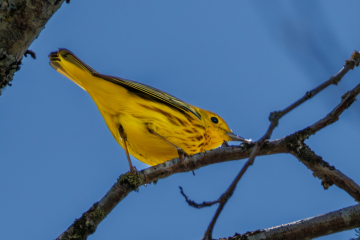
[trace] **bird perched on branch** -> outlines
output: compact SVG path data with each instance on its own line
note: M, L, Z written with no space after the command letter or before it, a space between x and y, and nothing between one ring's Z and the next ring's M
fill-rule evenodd
M179 156L195 154L218 147L225 141L246 141L245 139L234 134L223 119L215 113L193 106L169 94L154 88L137 82L98 73L82 61L67 49L60 49L49 55L51 66L59 72L74 82L89 94L98 108L113 136L126 153L131 170L134 170L129 154L148 165L156 165Z

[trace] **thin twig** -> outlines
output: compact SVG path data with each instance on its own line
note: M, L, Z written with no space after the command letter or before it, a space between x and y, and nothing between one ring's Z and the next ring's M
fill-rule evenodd
M205 201L201 204L196 203L188 198L186 194L183 192L183 188L180 186L179 185L180 191L180 192L184 197L187 203L191 206L197 208L201 208L211 206L217 203L219 203L219 201L205 202Z
M33 53L33 51L28 49L28 51L27 49L25 53L24 54L25 57L27 57L27 53L28 54L34 59L36 59L36 55L34 51Z
M307 100L311 98L324 89L329 86L333 84L337 85L341 80L342 78L348 71L353 69L354 67L359 65L360 59L360 54L358 51L354 51L350 58L350 60L345 61L345 65L343 67L338 73L331 77L328 80L317 87L306 93L304 97L301 98L287 108L282 111L283 115L287 113Z
M346 61L344 66L338 73L331 77L325 82L308 92L301 98L283 110L274 112L271 113L269 119L271 123L265 135L255 142L255 146L252 150L249 159L238 174L230 186L225 193L221 196L219 200L220 204L205 233L203 239L206 240L212 240L212 231L217 219L226 203L233 193L239 181L250 165L251 166L254 162L255 158L258 154L265 141L271 137L273 131L278 124L279 119L289 112L297 107L306 101L314 96L327 87L333 84L337 85L337 84L348 71L359 65L360 59L360 52L354 51L350 59Z
M360 84L358 84L355 88L350 91L349 91L342 96L342 99L340 103L328 114L322 119L318 121L310 126L302 130L297 132L297 134L303 135L304 140L305 139L307 138L318 131L331 124L339 120L339 116L356 101L356 97L360 92Z
M227 190L227 191L216 201L220 203L218 208L213 218L208 227L207 231L206 231L203 239L206 239L211 240L212 238L212 232L215 224L221 212L228 200L232 195L235 189L237 184L248 168L252 163L251 158L245 163L245 164L242 168L238 175L237 175L235 179ZM253 151L256 147L256 145L253 149ZM255 157L255 155L252 159L252 161Z

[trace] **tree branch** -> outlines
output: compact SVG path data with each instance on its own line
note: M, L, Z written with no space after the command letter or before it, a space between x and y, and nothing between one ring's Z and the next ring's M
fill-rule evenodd
M78 219L64 232L56 240L75 239L86 239L88 235L94 233L99 223L110 213L112 209L132 191L143 185L149 184L177 173L188 172L212 164L241 159L248 158L253 148L254 144L243 143L242 145L238 146L223 147L186 157L180 164L178 157L161 164L143 170L136 174L129 172L120 176L118 180L100 201L96 203ZM286 147L286 144L280 144L280 140L273 140L265 143L262 149L260 150L259 155L268 155L280 153L289 153L289 151Z
M296 133L296 134L303 135L301 140L304 140L318 131L331 124L339 120L339 116L356 101L356 97L360 92L360 84L353 89L344 94L340 103L326 116L312 125Z
M217 219L228 200L232 195L237 185L241 178L245 173L248 168L252 165L259 151L267 139L270 139L273 131L278 124L279 119L283 116L303 103L324 89L332 84L337 84L348 71L359 65L360 59L360 54L358 51L354 51L349 60L346 61L344 66L339 72L323 83L317 87L308 92L301 98L283 110L274 112L271 113L269 119L271 123L267 131L263 137L256 141L255 146L252 151L250 155L249 159L238 174L230 186L222 196L217 201L220 203L218 208L204 235L203 239L212 240L212 231Z
M308 127L287 137L290 151L293 156L294 156L314 172L312 174L322 180L322 184L325 189L334 184L345 191L358 202L360 202L360 187L355 182L333 166L326 162L319 156L316 155L304 142L308 137L327 126L339 120L339 116L356 100L356 96L360 93L360 83L355 88L343 95L341 101L327 116Z
M295 240L311 239L355 228L360 227L360 205L357 205L349 207L340 210L317 216L278 226L262 230L258 230L240 235L241 234L236 234L232 237L225 238L221 238L221 240L240 240L244 239L251 240L261 239L263 240L267 239L276 240L290 239Z
M53 14L57 11L64 1L65 0L13 0L11 1L1 1L0 6L0 56L0 96L2 91L12 80L15 72L19 70L23 56L32 42L36 39L47 22Z
M360 202L360 186L355 183L352 179L348 177L340 171L335 168L334 166L330 166L327 162L323 161L321 157L316 155L307 145L303 143L299 143L296 151L291 152L293 156L294 156L311 170L313 171L313 175L318 178L322 180L321 184L323 185L324 189L327 189L334 184L345 191L351 196L358 202Z

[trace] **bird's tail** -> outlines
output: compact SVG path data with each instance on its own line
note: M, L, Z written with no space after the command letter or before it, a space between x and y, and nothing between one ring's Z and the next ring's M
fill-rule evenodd
M97 73L97 72L82 61L73 54L73 53L66 49L59 49L58 51L50 53L49 57L50 61L50 65L56 70L71 80L85 90L83 80L88 78L90 74L93 75Z

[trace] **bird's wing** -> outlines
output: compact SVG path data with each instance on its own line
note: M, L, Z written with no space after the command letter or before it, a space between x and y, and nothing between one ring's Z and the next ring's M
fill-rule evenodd
M155 88L133 81L124 79L101 74L98 73L93 69L77 57L70 51L66 49L59 49L59 51L53 52L49 55L50 61L50 65L57 70L72 80L76 83L82 88L85 89L78 81L70 76L61 64L62 58L75 66L80 68L84 71L92 75L103 79L113 83L121 86L140 97L154 102L158 102L169 106L181 111L185 113L190 113L196 116L201 121L201 116L198 112L195 107L173 96Z
M121 86L127 89L128 91L133 92L140 97L147 99L147 100L159 102L164 104L169 105L178 109L185 112L189 112L196 116L201 121L201 116L193 106L169 94L157 89L144 84L133 81L120 78L104 75L98 73L94 73L93 75L104 79L113 83Z

